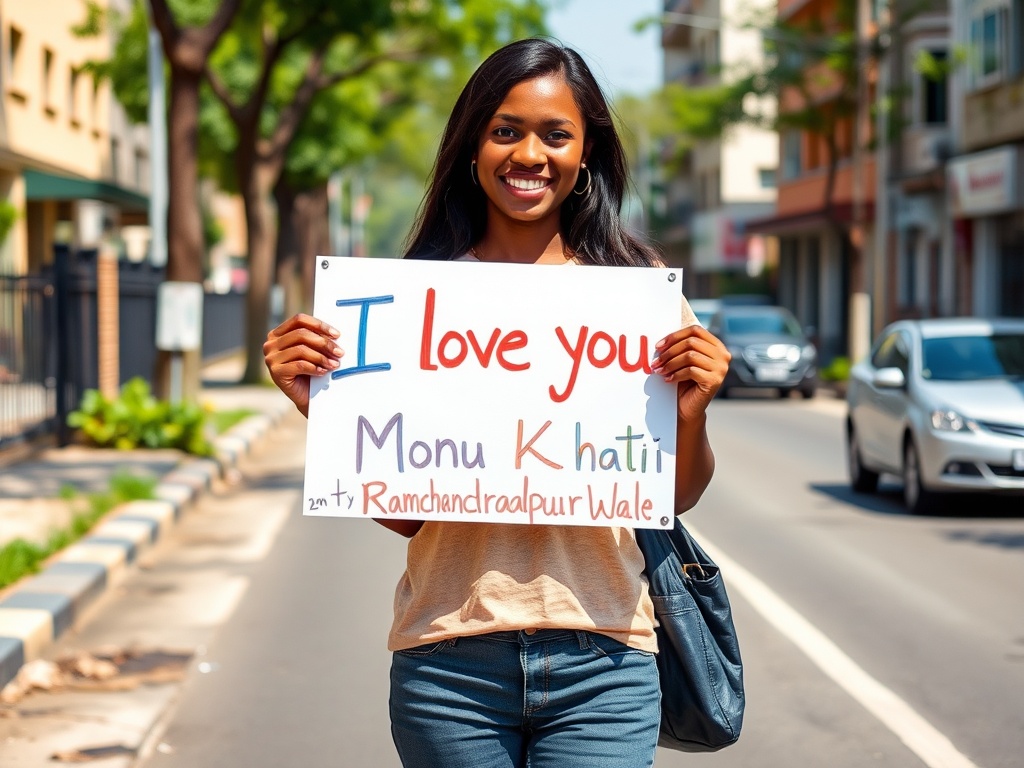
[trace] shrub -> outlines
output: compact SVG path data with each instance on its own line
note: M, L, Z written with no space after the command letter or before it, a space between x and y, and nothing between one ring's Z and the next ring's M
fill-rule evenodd
M206 436L206 413L199 405L186 402L174 404L158 399L152 395L149 385L142 377L136 377L127 382L116 399L109 399L96 389L86 390L78 409L68 415L68 425L78 429L96 446L130 450L138 447L159 448L175 448L197 455L207 456L213 454L212 446Z
M19 538L0 546L0 589L17 581L25 575L37 572L44 560L56 552L72 544L88 532L100 518L119 504L129 501L153 498L153 491L157 482L155 478L126 473L116 473L110 480L108 491L85 495L84 503L80 503L81 495L71 487L62 487L60 494L61 498L78 508L71 521L66 527L53 531L45 543L35 543Z
M819 373L821 379L825 381L838 382L846 382L849 378L851 366L848 357L838 356L832 360L829 364L821 369Z

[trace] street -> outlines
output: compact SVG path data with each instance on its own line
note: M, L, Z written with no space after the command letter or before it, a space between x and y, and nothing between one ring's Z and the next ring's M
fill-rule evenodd
M744 657L748 703L743 735L737 745L708 756L659 751L658 766L933 766L937 768L1010 768L1024 755L1024 619L1019 591L1024 581L1024 517L1005 504L989 518L974 499L938 518L911 518L903 512L895 484L876 497L852 497L846 486L842 444L843 403L824 397L809 402L752 397L713 403L708 422L719 465L712 486L685 521L718 558L730 590ZM243 482L215 493L186 515L174 536L100 608L86 628L63 642L64 649L130 644L190 649L195 655L184 680L128 691L37 694L22 702L22 720L2 726L38 732L41 760L59 735L62 748L96 746L131 720L146 734L140 765L150 768L325 766L398 766L387 722L388 653L385 648L394 586L404 564L404 540L372 523L300 516L303 424L293 413L243 465Z

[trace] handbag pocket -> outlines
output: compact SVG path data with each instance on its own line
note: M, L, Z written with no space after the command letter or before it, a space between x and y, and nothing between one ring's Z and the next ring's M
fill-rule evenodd
M673 531L638 531L637 541L645 557L651 598L658 624L655 630L659 647L657 660L662 691L662 720L659 745L685 751L714 751L735 742L739 737L744 711L744 695L741 660L728 598L719 569L692 539L678 520Z

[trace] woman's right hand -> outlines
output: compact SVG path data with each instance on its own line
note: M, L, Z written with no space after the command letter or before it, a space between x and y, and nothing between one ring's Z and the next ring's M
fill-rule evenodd
M310 385L310 376L324 374L337 368L344 351L334 342L340 335L338 331L329 325L311 316L299 313L288 319L269 332L267 339L263 346L265 361L273 381L296 406L304 416L308 416Z

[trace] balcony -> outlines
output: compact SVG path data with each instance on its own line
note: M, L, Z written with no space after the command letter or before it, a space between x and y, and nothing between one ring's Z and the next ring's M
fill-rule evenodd
M945 125L919 125L905 128L901 140L901 157L900 168L894 169L899 175L910 176L927 173L940 168L951 153L951 140L949 128Z
M1024 139L1024 75L1014 80L968 94L965 98L964 109L963 138L964 148L969 151Z

